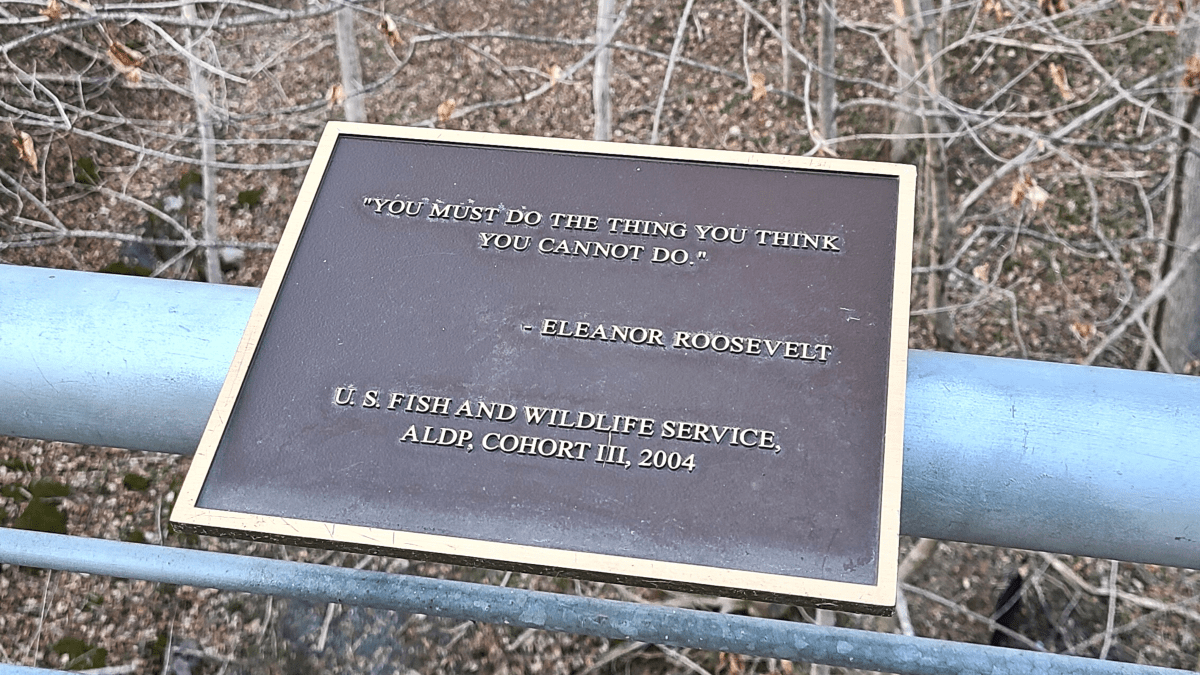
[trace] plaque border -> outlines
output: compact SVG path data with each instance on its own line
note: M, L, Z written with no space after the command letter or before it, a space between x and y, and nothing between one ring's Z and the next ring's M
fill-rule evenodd
M169 519L181 531L316 546L375 553L547 574L560 574L598 580L890 615L896 596L911 265L916 175L915 166L832 158L784 156L757 153L615 143L331 121L325 127L223 385ZM340 136L353 136L611 156L896 177L899 190L885 417L876 583L862 584L559 549L201 508L196 505L227 423Z

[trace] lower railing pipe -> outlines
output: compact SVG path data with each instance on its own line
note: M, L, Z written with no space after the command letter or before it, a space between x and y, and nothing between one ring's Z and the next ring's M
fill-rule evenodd
M594 636L904 674L933 675L1044 673L1105 675L1185 673L1178 670L1060 655L849 629L428 578L175 548L0 529L0 562L28 566L294 598L316 603L339 603Z

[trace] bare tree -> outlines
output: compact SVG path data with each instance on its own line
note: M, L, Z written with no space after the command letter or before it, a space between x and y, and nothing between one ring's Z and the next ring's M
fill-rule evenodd
M1200 11L1195 9L1184 18L1179 40L1179 62L1183 66L1182 89L1173 101L1173 112L1187 124L1178 127L1178 146L1172 187L1168 201L1162 264L1163 274L1182 269L1177 281L1166 290L1158 318L1158 337L1165 361L1159 367L1174 372L1189 372L1200 375L1200 259L1189 250L1193 242L1200 242L1200 138L1191 132L1200 118Z

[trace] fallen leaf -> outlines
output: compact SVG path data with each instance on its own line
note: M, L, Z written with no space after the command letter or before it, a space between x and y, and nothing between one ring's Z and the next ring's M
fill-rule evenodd
M1095 328L1094 324L1076 321L1071 324L1071 329L1078 339L1086 343L1089 340L1095 335Z
M1173 26L1177 24L1178 19L1184 12L1177 13L1177 7L1168 7L1166 0L1158 0L1156 7L1151 13L1147 19L1147 23L1152 26ZM1172 30L1169 34L1175 34Z
M1019 178L1014 184L1010 193L1010 203L1013 208L1018 208L1024 200L1027 188L1024 180Z
M59 0L49 0L47 7L40 11L40 14L47 17L52 21L57 21L62 19L64 15L64 10Z
M1076 97L1067 80L1065 70L1057 64L1051 63L1049 67L1051 77L1060 94L1065 101L1073 101Z
M342 104L346 100L346 95L343 86L339 83L331 86L326 97L330 107L334 107Z
M1049 193L1043 189L1030 177L1031 185L1026 195L1026 198L1032 207L1034 211L1040 210L1049 199Z
M440 104L437 109L438 120L443 123L449 120L455 111L456 105L456 101L451 97Z
M1185 88L1196 89L1200 89L1200 55L1194 54L1188 57L1185 66L1185 71L1182 83Z
M18 131L18 138L12 139L12 143L16 147L18 154L20 160L26 162L35 173L38 167L34 143L32 137L26 132L22 131Z
M767 95L766 80L764 73L754 73L751 78L752 96L752 102L757 102L764 98Z
M113 41L109 43L108 52L109 56L115 65L127 68L137 68L143 66L146 61L146 57L139 52L117 41Z
M553 65L549 70L549 72L551 87L558 83L561 79L563 72L561 68L557 65Z
M989 280L990 272L990 263L986 262L973 268L972 273L976 279L982 282L986 282Z
M1024 175L1015 182L1010 197L1010 203L1015 209L1023 203L1027 201L1034 211L1040 210L1049 199L1049 193L1040 187L1032 176Z
M384 15L377 25L378 29L384 34L390 46L395 47L402 43L402 39L396 23L390 16Z
M982 10L985 14L989 12L993 14L997 22L1004 22L1013 15L1007 10L999 0L985 0Z
M143 54L119 42L111 41L107 53L114 69L123 75L130 81L136 83L141 81L141 67L147 60Z
M1069 8L1065 0L1039 0L1039 6L1043 13L1048 16L1051 16L1058 13L1066 12Z

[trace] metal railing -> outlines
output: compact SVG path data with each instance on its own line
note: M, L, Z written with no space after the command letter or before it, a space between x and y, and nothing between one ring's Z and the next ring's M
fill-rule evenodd
M912 351L908 375L901 531L909 535L1192 568L1200 567L1200 378L982 357ZM195 448L257 294L254 289L0 265L0 434L186 454ZM0 529L0 562L394 609L505 624L902 673L1021 672L1147 672L1143 666L810 625L212 553Z

